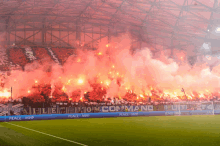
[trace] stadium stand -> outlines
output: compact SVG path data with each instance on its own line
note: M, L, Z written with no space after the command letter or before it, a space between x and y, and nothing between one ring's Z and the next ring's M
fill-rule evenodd
M68 57L73 54L73 49L69 48L51 48L52 50L55 54L61 63L64 64Z
M23 66L29 62L24 53L22 49L23 48L10 48L9 51L9 57L10 61L14 64L19 64L17 65Z
M35 57L39 60L46 58L50 60L51 61L53 61L51 57L48 53L46 49L44 48L33 48L34 53Z
M2 67L9 63L7 52L5 48L2 48L0 45L0 70L8 70L3 68L5 67Z

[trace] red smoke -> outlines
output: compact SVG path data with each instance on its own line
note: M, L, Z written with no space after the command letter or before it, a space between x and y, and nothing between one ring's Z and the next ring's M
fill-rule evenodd
M185 94L180 90L184 87L186 95L189 100L201 98L207 98L218 94L219 83L220 79L218 75L214 72L210 72L209 67L204 64L196 64L193 69L187 62L186 59L187 53L180 51L176 53L176 57L173 59L168 58L168 55L164 51L160 50L157 55L153 56L151 52L148 48L137 49L132 55L129 47L131 46L129 37L125 35L118 39L113 40L110 44L104 42L98 46L98 50L78 49L75 50L76 55L69 56L63 66L53 63L49 59L39 58L41 59L25 66L25 71L12 71L10 76L5 81L5 85L3 90L9 89L13 86L13 97L17 98L25 96L29 97L35 101L44 101L44 96L53 97L54 101L60 100L62 101L69 100L78 101L80 100L85 101L89 99L84 98L84 94L88 95L91 100L104 100L107 98L111 98L116 97L120 99L125 98L132 101L138 100L147 100L150 96L153 100L176 99L185 99ZM51 49L55 52L59 50ZM218 65L214 70L218 70ZM0 92L0 96L4 93ZM38 53L38 56L43 56Z

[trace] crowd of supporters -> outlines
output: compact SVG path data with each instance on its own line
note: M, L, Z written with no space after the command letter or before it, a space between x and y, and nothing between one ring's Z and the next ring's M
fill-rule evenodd
M176 102L185 101L214 101L218 100L219 95L217 94L213 94L211 95L198 98L199 97L190 98L184 95L185 96L179 96L175 99L169 96L165 97L158 93L160 91L152 90L151 91L151 96L147 95L142 95L142 97L141 97L130 90L128 90L124 96L107 97L107 88L103 87L102 84L98 83L91 83L91 85L89 85L93 88L91 90L87 92L83 92L81 95L82 91L80 89L76 90L71 93L67 94L62 88L64 86L60 85L56 85L54 86L52 91L51 86L51 84L41 84L33 85L31 92L26 96L16 97L16 98L21 100L14 100L15 103L20 102L24 104L25 106L40 107L48 107L54 104L61 103L65 104L64 103L69 105L73 103L78 103L82 105L93 104L105 104L121 105L125 105L152 104L159 104ZM0 97L1 102L8 102L9 99Z
M16 97L22 100L13 102L22 102L26 106L30 105L33 106L39 106L41 107L46 106L50 106L51 104L62 103L73 104L71 103L88 104L92 104L94 103L99 104L101 103L118 105L123 104L129 105L130 104L152 104L173 102L182 101L209 101L218 100L218 96L212 96L201 98L196 97L192 98L189 98L185 96L179 96L178 99L174 99L171 97L165 97L158 94L157 91L151 90L151 96L147 95L141 95L144 97L141 97L133 92L128 90L126 94L121 97L118 96L114 97L107 97L107 89L100 84L94 83L89 84L93 89L88 92L84 93L83 98L80 89L74 91L68 95L62 90L62 86L56 86L52 94L51 95L52 90L50 84L46 84L35 86L30 94L25 97ZM26 57L23 49L19 48L9 48L9 59L15 64L19 64L20 66L24 66L28 63L28 59ZM64 48L50 48L61 62L64 63L69 56L73 53L72 49ZM48 52L45 48L33 48L34 54L38 60L41 60L47 58L52 61L52 59ZM0 97L3 100L0 102L8 102L7 98L4 99ZM118 79L117 83L120 87L120 82ZM1 81L1 87L3 84ZM197 96L199 95L193 94Z
M51 97L51 86L49 85L45 85L43 86L39 86L34 88L36 92L33 92L27 96L25 97L20 97L11 101L11 99L9 98L0 98L2 103L12 102L14 104L22 103L26 107L30 106L33 107L42 107L40 108L47 107L51 107L52 105L69 106L76 106L81 105L79 106L100 105L144 105L151 104L156 105L161 104L172 104L173 102L190 101L216 101L218 100L218 96L212 96L208 98L203 98L185 99L185 97L182 97L183 100L178 99L175 100L171 98L166 98L160 97L155 93L151 96L146 96L143 98L137 98L138 96L134 93L128 92L125 96L121 97L106 97L106 91L104 91L100 87L100 92L98 87L96 87L96 90L93 90L89 92L84 93L83 97L81 97L81 91L77 90L72 93L70 97L64 92L62 91L61 87L55 87L55 89Z

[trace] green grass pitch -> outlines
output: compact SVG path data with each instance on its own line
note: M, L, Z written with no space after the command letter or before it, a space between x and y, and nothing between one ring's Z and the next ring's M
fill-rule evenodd
M80 146L80 144L76 144L69 141L77 142L89 146L220 146L220 116L216 115L209 115L207 116L169 116L141 117L130 117L108 118L75 119L31 121L25 121L11 122L13 125L4 122L0 123L0 146L17 146L21 145L34 146ZM36 132L39 131L53 136L51 136ZM36 131L31 131L24 128L28 128ZM22 126L21 128L14 125ZM58 138L60 138L66 139L64 140Z

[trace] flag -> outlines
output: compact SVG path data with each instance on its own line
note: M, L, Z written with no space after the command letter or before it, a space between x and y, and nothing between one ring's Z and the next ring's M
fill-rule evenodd
M11 100L12 98L12 86L11 88Z
M185 92L183 88L182 87L181 92Z

